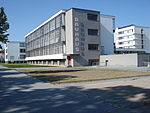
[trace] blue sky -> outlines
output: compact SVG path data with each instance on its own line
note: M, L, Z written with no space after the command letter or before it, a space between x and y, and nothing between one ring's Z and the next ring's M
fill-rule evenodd
M62 9L67 9L73 7L87 9L96 10L100 11L103 14L112 15L116 17L116 27L120 27L126 25L133 24L150 27L150 0L0 0L0 8L1 6L5 8L5 11L8 17L8 22L10 23L10 27L11 27L8 32L10 35L9 40L20 41L24 41L24 36L29 32L46 20L51 16L57 12Z

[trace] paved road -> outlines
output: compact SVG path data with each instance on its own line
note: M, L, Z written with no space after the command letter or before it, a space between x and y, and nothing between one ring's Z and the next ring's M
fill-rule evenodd
M137 77L129 79L112 80L92 82L80 83L75 84L70 84L54 85L49 83L45 83L41 81L26 75L22 73L20 73L15 70L6 68L0 66L0 113L150 113L150 77Z

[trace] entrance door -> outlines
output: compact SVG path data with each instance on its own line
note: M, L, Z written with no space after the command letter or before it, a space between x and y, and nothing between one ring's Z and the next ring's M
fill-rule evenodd
M71 56L67 56L68 62L68 66L72 66L72 57Z

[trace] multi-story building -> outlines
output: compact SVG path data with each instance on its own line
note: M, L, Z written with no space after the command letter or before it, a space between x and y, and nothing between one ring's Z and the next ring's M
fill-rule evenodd
M132 25L127 25L129 26L119 27L121 28L116 28L114 35L114 39L116 48L116 52L117 54L126 53L150 53L150 41L149 28L147 27Z
M35 29L25 36L26 44L26 55L27 55L26 59L28 63L39 64L62 65L80 66L91 65L98 65L99 63L100 49L100 12L98 11L87 10L74 8L73 8L66 10L62 10L57 13Z
M114 40L114 37L113 32L115 29L115 18L114 16L106 15L101 14L100 17L100 29L101 33L100 31L101 37L101 55L114 54L114 42L113 44Z
M26 54L25 50L26 46L25 47L25 42L13 41L9 41L11 42L6 42L8 43L4 44L5 56L5 62L8 63L22 63L27 62L25 60Z
M107 54L112 54L114 50L113 49L113 27L114 17L112 16L104 15L100 15L99 11L88 10L75 8L73 8L66 10L62 10L57 13L36 28L25 36L26 44L26 56L27 54L26 60L30 63L34 64L63 65L80 66L95 65L99 65L100 57L100 53ZM101 47L101 42L102 44L103 42L102 47ZM100 51L101 48L104 50ZM102 41L102 38L106 38L104 39ZM110 47L105 47L108 46Z

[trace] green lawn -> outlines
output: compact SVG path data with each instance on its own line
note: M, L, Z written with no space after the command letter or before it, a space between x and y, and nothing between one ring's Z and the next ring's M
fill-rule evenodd
M58 67L56 66L52 66L42 65L38 65L24 64L10 64L0 63L0 65L2 65L9 68L18 68L31 67Z

